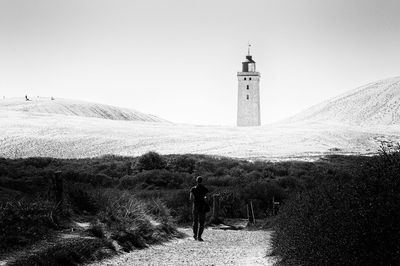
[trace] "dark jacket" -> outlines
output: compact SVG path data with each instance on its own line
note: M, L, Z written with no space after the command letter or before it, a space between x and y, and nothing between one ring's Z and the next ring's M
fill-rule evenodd
M194 198L193 203L195 208L196 208L200 211L204 211L204 206L206 205L205 198L206 194L209 192L207 188L201 184L199 184L191 188L190 192L193 194Z

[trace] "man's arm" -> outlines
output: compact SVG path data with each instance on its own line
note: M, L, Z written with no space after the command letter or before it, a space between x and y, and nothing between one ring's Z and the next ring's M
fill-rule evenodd
M193 202L194 198L194 196L191 188L190 193L190 197L189 198L190 202Z

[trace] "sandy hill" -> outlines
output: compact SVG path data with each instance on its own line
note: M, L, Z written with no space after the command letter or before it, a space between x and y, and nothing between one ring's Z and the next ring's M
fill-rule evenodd
M320 104L282 123L259 127L207 126L185 125L170 123L160 123L161 119L133 111L104 105L66 100L35 99L31 102L26 102L22 99L0 99L0 157L9 157L14 158L39 156L65 158L76 158L100 156L107 154L130 156L137 156L149 151L155 151L163 154L192 153L234 157L247 159L276 160L314 160L329 154L374 154L383 143L400 143L400 119L398 111L400 100L400 77L372 83L331 100Z
M336 123L361 126L396 125L400 125L400 76L394 78L386 79L371 83L314 106L299 114L283 122L313 122Z
M133 110L125 108L116 107L108 105L88 102L58 98L53 100L50 98L39 97L33 98L28 101L21 97L21 98L0 99L0 112L22 112L28 114L47 114L51 115L55 114L62 115L86 117L91 117L114 120L140 121L147 122L166 122L166 121L158 117Z

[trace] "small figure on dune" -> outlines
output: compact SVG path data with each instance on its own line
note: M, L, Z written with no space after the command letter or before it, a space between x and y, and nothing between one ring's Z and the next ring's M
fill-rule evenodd
M25 95L25 99L26 101L30 101L30 100L27 95Z
M204 230L204 226L205 222L206 214L210 209L205 200L206 195L209 191L202 183L203 179L200 175L196 179L197 185L190 189L190 200L193 204L192 208L193 222L193 239L200 241L204 241L201 237Z
M55 100L54 97L51 97L51 100Z

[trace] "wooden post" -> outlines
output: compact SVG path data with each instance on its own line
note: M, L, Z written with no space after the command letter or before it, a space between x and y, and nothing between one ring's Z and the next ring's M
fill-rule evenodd
M253 224L255 224L256 223L254 211L252 201L250 201L251 211L253 220Z
M274 195L272 198L272 214L274 217L275 213L275 206Z
M219 215L220 199L220 195L218 194L214 194L213 197L213 207L212 220L214 221L218 221Z
M274 197L273 198L273 203L272 201L273 205L273 214L276 215L277 215L278 209L277 208L280 203L281 202L275 202Z
M251 223L255 224L255 216L252 202L250 199L250 202L246 205L247 207L247 211L248 221Z
M252 220L252 216L250 216L249 205L249 204L246 205L247 211L247 217L249 222L252 223L253 221Z
M64 193L63 180L61 176L62 171L55 171L53 177L53 186L55 198L56 202L58 206L58 209L62 211L63 209L64 197Z

